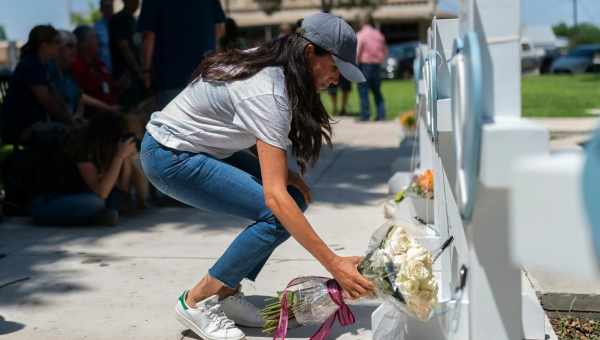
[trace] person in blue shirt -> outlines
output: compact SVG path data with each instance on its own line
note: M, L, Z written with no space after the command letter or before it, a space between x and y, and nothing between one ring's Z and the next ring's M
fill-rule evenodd
M144 75L144 81L146 88L152 88L158 92L158 100L161 108L170 102L187 84L192 73L205 54L217 48L217 43L223 35L225 30L225 16L219 0L192 1L182 0L163 1L159 0L144 0L138 22L138 31L142 32L142 64Z
M96 33L99 45L98 55L100 59L112 74L112 65L110 49L109 30L109 21L113 14L114 10L114 0L100 0L100 10L103 17L95 23L93 27Z
M6 96L3 103L2 118L2 138L4 143L26 145L31 142L33 136L41 136L51 122L69 126L73 121L71 113L64 101L60 99L51 83L47 65L57 57L59 52L60 40L58 31L49 25L38 25L31 30L27 43L22 47L20 60L11 78Z
M83 92L73 77L70 69L76 55L77 40L74 34L68 31L62 30L59 33L59 52L55 60L48 65L51 85L62 100L63 100L74 117L79 117L83 118L85 108L93 108L97 112L106 112L119 113L120 109L119 105L110 105Z

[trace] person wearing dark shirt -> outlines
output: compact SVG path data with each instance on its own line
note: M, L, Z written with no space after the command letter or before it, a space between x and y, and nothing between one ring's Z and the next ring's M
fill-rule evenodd
M49 225L81 225L90 224L113 225L117 223L119 209L132 184L133 158L137 153L134 137L128 137L123 117L111 114L95 116L87 125L70 132L63 149L52 151L52 163L47 165L39 175L42 179L31 205L31 216L36 224Z
M193 72L200 62L205 54L216 49L217 43L224 33L225 29L225 16L219 0L208 0L200 1L178 0L163 1L159 0L144 0L138 23L138 31L142 32L142 62L144 74L144 83L147 88L153 87L158 93L159 104L162 108L186 86Z
M21 48L21 58L11 78L6 96L3 104L2 117L2 138L4 143L19 144L28 144L31 140L33 135L39 135L48 130L49 122L56 122L60 124L70 125L73 121L71 114L67 106L55 92L50 83L48 68L48 63L57 57L60 43L58 33L51 25L41 25L33 28L29 35L28 42Z
M143 83L143 74L140 62L139 45L135 43L136 25L136 20L133 15L139 7L139 0L123 0L124 8L110 19L109 26L109 37L111 49L113 75L119 82L128 83L124 88L119 100L121 105L127 110L138 104L142 99L144 94Z
M84 93L109 105L114 106L117 102L117 96L116 85L112 77L104 63L99 59L98 54L99 44L94 30L89 26L82 25L76 28L73 32L77 40L77 53L70 65L72 75L78 85Z
M222 49L244 49L248 48L248 44L244 38L240 34L238 26L234 19L227 16L225 24L225 30L224 35L220 39L219 47Z

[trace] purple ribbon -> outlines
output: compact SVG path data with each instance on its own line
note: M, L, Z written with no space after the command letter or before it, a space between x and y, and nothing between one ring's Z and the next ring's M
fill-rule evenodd
M317 332L310 337L310 340L325 340L329 334L336 318L343 327L355 323L355 318L349 307L345 304L342 293L342 290L338 283L333 279L329 279L326 283L329 295L333 302L339 306L338 310L327 319L321 326ZM278 327L272 340L284 340L287 334L288 322L288 309L287 292L288 288L315 278L316 277L303 277L292 280L288 285L282 294L280 315Z

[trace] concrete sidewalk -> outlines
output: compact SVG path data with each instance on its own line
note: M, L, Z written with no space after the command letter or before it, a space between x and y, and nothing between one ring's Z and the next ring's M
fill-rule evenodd
M528 118L531 120L545 127L550 131L551 139L550 143L552 152L560 152L576 150L580 149L580 144L586 142L591 136L593 132L597 127L599 119L598 117L580 117L576 118Z
M19 220L7 221L0 225L0 254L6 254L0 261L0 334L12 339L94 339L162 339L196 338L191 332L184 332L174 318L173 307L179 294L199 279L248 221L228 216L211 214L188 208L158 208L141 216L127 219L115 228L56 228L36 227ZM335 146L333 150L325 149L321 160L308 176L315 202L308 210L307 217L324 240L338 253L344 255L363 255L370 233L383 222L382 204L386 197L390 164L398 155L397 122L357 123L350 119L344 119L335 125ZM256 301L261 301L284 287L289 279L303 275L327 275L323 268L293 240L289 240L276 251L255 283L245 282L244 291ZM363 304L353 307L359 321L351 327L342 328L335 324L333 339L371 339L370 315L376 306ZM290 338L308 338L316 328L303 328L290 331ZM247 330L248 339L268 339L258 330Z

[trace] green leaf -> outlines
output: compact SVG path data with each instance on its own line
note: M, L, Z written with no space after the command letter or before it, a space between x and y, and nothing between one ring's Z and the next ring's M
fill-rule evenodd
M397 203L399 203L403 201L405 197L405 190L403 190L395 194L394 201Z

